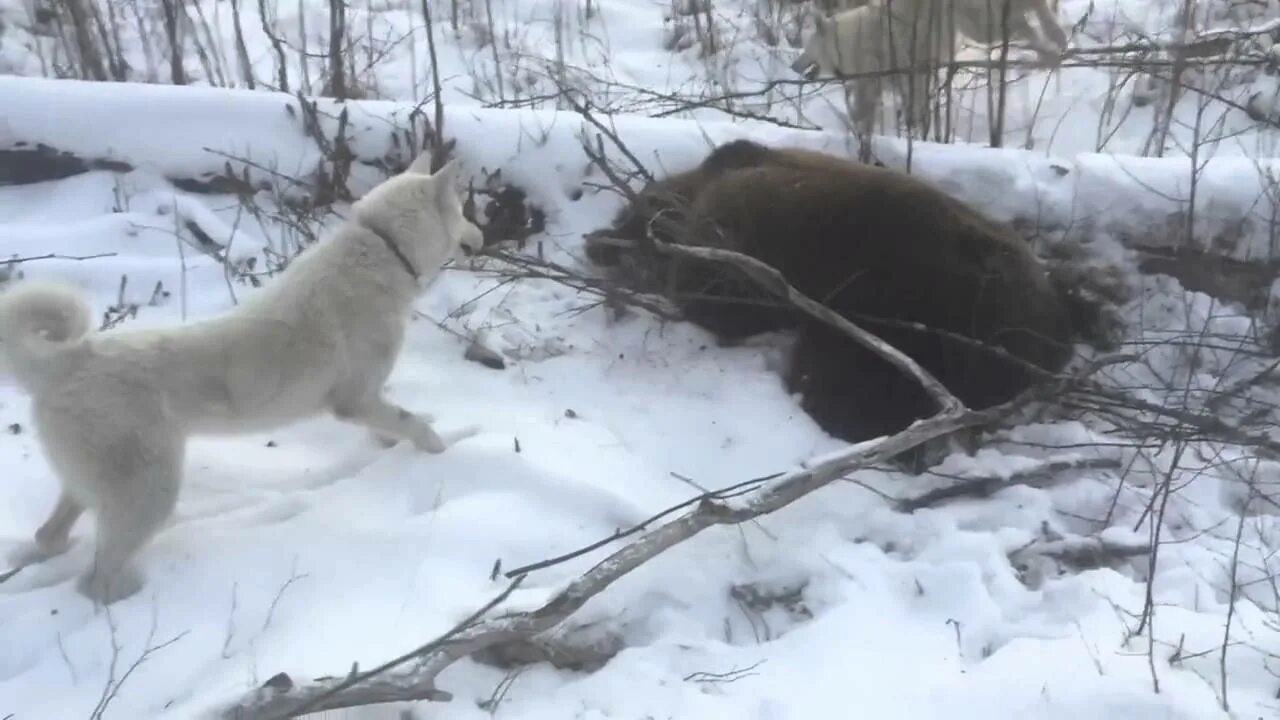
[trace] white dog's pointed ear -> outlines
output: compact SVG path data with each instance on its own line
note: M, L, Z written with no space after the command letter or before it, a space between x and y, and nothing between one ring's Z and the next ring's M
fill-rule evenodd
M456 177L458 172L459 164L456 158L447 163L431 177L438 202L444 207L446 202L457 199Z
M440 182L451 184L455 181L457 174L459 163L456 157L450 160L433 175L433 179Z
M429 151L424 150L418 155L407 169L406 172L424 175L431 175L431 165L432 157Z

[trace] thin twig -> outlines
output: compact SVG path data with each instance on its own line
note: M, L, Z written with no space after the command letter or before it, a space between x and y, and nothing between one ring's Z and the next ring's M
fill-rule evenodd
M11 265L35 261L55 259L61 260L82 261L111 257L115 257L118 254L114 252L105 252L96 254L76 256L51 253L43 255L19 257L13 257L8 259L0 260L0 265Z

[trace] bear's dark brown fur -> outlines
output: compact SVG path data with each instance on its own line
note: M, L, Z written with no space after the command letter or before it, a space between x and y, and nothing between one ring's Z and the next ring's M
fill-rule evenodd
M1016 233L914 176L810 151L772 148L741 139L716 148L698 168L650 183L618 217L610 234L638 242L639 252L589 244L588 255L599 264L632 269L630 279L670 295L689 318L727 342L770 329L800 328L786 383L802 395L803 408L830 434L853 442L897 431L937 409L917 383L837 331L783 306L734 270L686 259L664 260L644 250L649 234L665 241L730 249L746 253L778 269L796 288L885 339L921 364L971 408L984 408L1009 400L1037 380L1034 371L963 342L901 326L904 320L955 333L1003 348L1025 361L1050 371L1060 370L1072 356L1070 307L1026 244Z

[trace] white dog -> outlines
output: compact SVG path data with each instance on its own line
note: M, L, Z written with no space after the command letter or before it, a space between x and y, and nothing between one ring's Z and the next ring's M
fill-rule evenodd
M929 94L937 90L937 69L955 61L959 38L964 37L989 45L1001 42L1006 29L1010 40L1027 42L1043 60L1059 56L1069 42L1047 0L847 0L844 9L831 17L817 16L815 29L791 67L793 71L809 77L815 74L853 76L845 83L855 127L866 136L872 129L885 82L892 84L913 127L922 127L927 119ZM1040 25L1039 30L1030 24L1028 15L1035 15Z
M182 327L91 333L89 309L77 289L45 281L24 281L0 296L0 356L33 398L34 420L46 454L63 487L52 514L14 559L24 565L67 551L71 527L86 508L97 513L95 562L76 584L82 594L108 604L138 592L143 579L130 560L170 517L178 498L186 439L190 434L254 432L325 413L370 428L385 446L403 440L434 454L479 430L472 426L442 438L430 425L431 416L416 416L383 398L381 390L397 359L413 300L461 248L480 249L481 231L464 218L451 163L432 176L425 153L404 173L383 182L354 204L351 216L336 233L300 255L279 278L225 316Z

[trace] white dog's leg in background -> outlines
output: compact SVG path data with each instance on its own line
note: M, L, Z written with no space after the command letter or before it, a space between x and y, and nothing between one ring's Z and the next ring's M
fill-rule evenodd
M35 533L34 542L22 546L10 555L10 561L14 566L19 567L43 561L64 553L70 548L70 531L85 509L67 495L62 493L48 518Z
M878 113L881 107L883 86L877 78L860 78L850 81L846 86L846 99L852 106L852 120L861 140L865 138L865 142L869 143L875 128Z
M1050 6L1048 0L1033 0L1032 9L1040 23L1042 32L1055 46L1058 54L1065 52L1069 44L1069 39L1066 32L1059 23L1057 5Z

